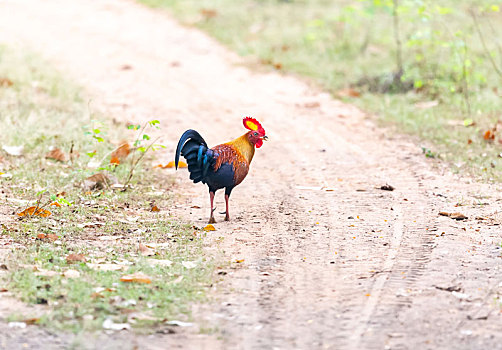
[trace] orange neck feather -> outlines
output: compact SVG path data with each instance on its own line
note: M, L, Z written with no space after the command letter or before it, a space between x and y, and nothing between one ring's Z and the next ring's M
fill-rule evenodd
M247 133L234 140L227 143L229 145L234 147L234 149L238 150L241 154L246 160L248 164L251 163L252 160L255 152L255 148L253 144L249 141Z

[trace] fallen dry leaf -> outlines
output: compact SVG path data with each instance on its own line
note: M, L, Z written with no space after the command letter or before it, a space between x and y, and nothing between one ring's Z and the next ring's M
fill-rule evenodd
M110 163L118 165L119 164L126 159L129 154L130 154L131 150L130 146L128 142L124 140L123 142L122 140L120 145L111 155Z
M214 226L211 224L206 225L203 229L205 231L214 231L216 230Z
M160 212L160 209L155 205L153 205L150 210L153 212Z
M66 258L66 262L69 264L79 262L84 262L86 261L86 257L82 254L69 254Z
M439 215L442 216L446 216L456 220L465 220L469 218L463 214L459 212L452 213L446 212L439 212Z
M26 319L21 322L23 322L28 325L33 325L38 323L40 319L38 318L28 318L30 319Z
M4 77L0 77L0 87L9 87L13 85L13 82L9 79Z
M308 103L304 103L303 107L311 109L314 108L318 108L320 107L320 103L318 102L306 102Z
M109 178L105 174L101 173L98 173L91 176L90 176L84 180L84 188L91 190L98 190L103 189L109 186L111 182Z
M235 259L234 262L237 263L241 263L245 261L245 259Z
M204 8L200 10L201 15L207 20L215 17L219 14L218 13L216 10L212 9L206 9Z
M392 191L395 189L394 187L388 184L384 185L380 187L381 190Z
M495 136L495 134L492 130L488 130L484 133L483 137L485 140L490 141L494 140Z
M134 283L141 283L150 284L151 282L151 278L141 272L137 272L132 274L122 276L120 279L121 282Z
M139 250L142 256L154 256L156 254L154 250L144 245L145 244L140 243L139 246Z
M155 167L159 167L164 169L169 168L173 168L175 167L175 163L174 161L170 161L170 162L163 166L159 164L159 165ZM181 161L179 161L178 166L178 168L187 168L187 164L185 162Z
M45 158L48 159L52 159L57 161L64 162L66 161L66 157L64 153L58 148L54 148L46 154Z
M49 205L52 206L61 207L61 203L60 205L58 202L54 202Z
M51 212L47 210L35 206L31 206L33 207L30 207L17 214L17 215L22 217L27 216L34 216L47 217L51 215Z
M52 241L56 241L58 238L59 237L55 234L47 234L47 239L51 240Z
M352 88L347 88L339 90L335 93L335 94L340 97L359 97L362 95L358 91Z

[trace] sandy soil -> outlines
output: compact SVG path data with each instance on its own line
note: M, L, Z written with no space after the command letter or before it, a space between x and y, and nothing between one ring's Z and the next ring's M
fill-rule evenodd
M107 0L7 0L0 2L0 43L23 46L40 53L87 90L94 107L120 120L139 121L159 118L164 128L163 141L172 152L165 156L171 158L179 135L188 128L197 129L212 146L242 134L241 116L253 115L262 122L271 140L256 152L249 177L231 194L231 222L220 221L209 245L219 240L228 259L245 259L228 267L224 281L214 288L215 303L197 308L195 315L201 325L218 328L218 335L137 336L99 335L98 340L82 340L90 348L109 343L108 348L138 348L269 349L502 349L500 302L495 299L502 293L500 255L501 230L496 212L501 210L502 196L499 188L456 177L423 156L416 143L375 126L372 118L297 79L271 72L259 73L246 68L245 62L197 30L180 26L164 13L153 11L129 1ZM178 172L180 200L172 212L203 226L207 219L209 203L206 187L193 185L184 171ZM37 348L37 337L45 331L32 327L14 332L1 327L0 344L11 349L24 344L29 348ZM67 348L72 336L52 334L43 338L47 348ZM464 222L437 215L439 211L462 212L470 218ZM395 187L393 192L379 190L386 182ZM224 200L219 192L216 205L223 210Z

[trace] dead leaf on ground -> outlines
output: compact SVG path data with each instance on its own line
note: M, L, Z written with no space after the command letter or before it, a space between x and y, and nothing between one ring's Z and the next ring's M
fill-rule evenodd
M217 10L204 8L200 10L201 15L207 20L210 19L215 18L218 14Z
M127 157L130 154L131 150L129 143L126 141L121 141L121 143L119 147L113 152L112 151L110 162L111 164L115 164L117 165L124 161Z
M141 283L150 284L151 282L151 278L143 273L141 272L137 272L132 274L122 276L120 279L121 282L132 283Z
M493 141L495 138L495 134L493 130L489 130L485 131L485 132L483 136L484 140L491 141Z
M153 212L160 212L160 210L156 205L152 205L150 210Z
M196 205L192 205L194 206L191 206L191 208L196 209L201 209L201 207Z
M459 220L465 220L469 218L463 214L459 212L450 213L448 212L439 212L439 215L442 216L446 216L452 218L450 219Z
M303 104L303 107L311 109L315 108L319 108L321 104L318 102L308 102Z
M0 87L11 87L14 83L8 78L4 77L0 77Z
M359 97L362 95L358 91L352 88L347 88L339 90L334 94L340 97Z
M139 250L142 256L152 256L156 255L155 251L153 249L149 248L143 244L141 242L139 245Z
M64 162L66 161L66 157L64 153L58 148L54 148L46 154L45 158L48 159L52 159L60 162Z
M23 322L28 325L33 325L38 323L40 319L38 318L28 318L30 319L26 319L21 322Z
M379 188L382 190L389 191L393 191L395 188L392 186L388 184L384 185Z
M165 165L159 164L153 167L154 168L160 168L162 169L173 168L175 167L175 163L174 161L170 161ZM187 166L187 164L185 162L181 161L179 161L178 166L178 168L186 168Z
M18 216L23 217L32 216L47 217L51 215L51 212L47 210L41 208L39 207L34 206L30 207L17 214Z
M59 237L55 234L46 234L40 233L38 234L37 235L37 239L44 240L56 241L58 238Z
M214 231L216 230L214 226L211 224L206 225L203 229L203 230L208 232L209 231Z
M86 257L82 254L69 254L66 258L67 263L69 264L79 262L84 262L86 261Z
M103 189L109 186L111 182L111 181L108 176L103 173L98 173L91 176L90 176L84 180L84 187L85 189L94 190L98 190Z
M235 259L234 262L237 263L241 263L245 261L245 259Z

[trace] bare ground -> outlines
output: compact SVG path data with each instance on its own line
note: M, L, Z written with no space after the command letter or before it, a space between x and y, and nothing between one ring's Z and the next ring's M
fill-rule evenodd
M231 203L232 222L219 222L209 247L219 240L228 259L244 259L243 263L232 263L224 280L214 291L215 302L195 309L199 324L219 329L216 335L179 334L175 336L99 335L95 340L82 339L82 347L138 348L267 349L502 349L501 281L500 216L502 197L499 186L482 184L454 176L434 162L426 160L416 143L375 126L372 118L301 81L274 73L257 73L246 68L245 62L196 30L180 26L164 13L154 12L130 1L98 0L8 0L0 3L0 43L25 46L38 52L84 87L93 100L92 106L118 119L133 121L161 119L165 144L173 151L179 136L186 128L196 128L212 146L242 134L241 116L250 114L260 119L272 140L257 151L249 178L233 192ZM182 196L172 212L202 226L208 217L208 196L205 187L191 184L185 172L179 172L179 191ZM34 327L16 331L0 328L0 346L37 348L42 337L46 348L67 348L73 339L72 335L52 334ZM464 222L437 215L441 211L461 211L470 218ZM397 189L391 192L378 189L387 182ZM0 299L2 313L14 308ZM218 207L225 208L219 193Z

